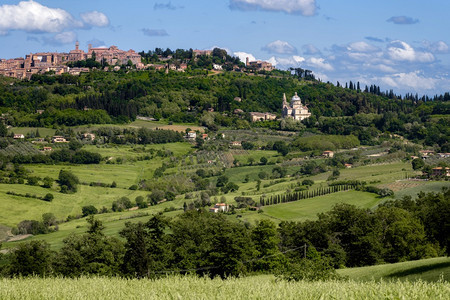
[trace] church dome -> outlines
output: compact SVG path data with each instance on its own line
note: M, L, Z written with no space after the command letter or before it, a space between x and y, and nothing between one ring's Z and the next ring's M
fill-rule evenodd
M291 102L294 101L301 101L301 99L297 94L297 92L294 93L296 94L292 97Z

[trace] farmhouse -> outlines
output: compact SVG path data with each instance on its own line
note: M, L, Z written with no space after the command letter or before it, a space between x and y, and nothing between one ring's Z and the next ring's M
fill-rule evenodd
M216 203L214 207L210 208L210 212L216 213L221 212L228 212L229 208L229 205L225 203Z
M22 134L14 134L13 138L16 139L23 139L26 137Z
M418 152L421 154L422 159L426 159L434 155L434 151L430 150L422 150Z
M197 136L195 131L189 131L187 134L186 138L191 140L195 140Z
M87 140L91 141L95 140L96 135L91 133L83 133L81 137L82 137L83 140Z
M52 142L55 143L65 143L68 141L62 136L53 136L52 138Z
M276 119L276 115L271 113L265 112L267 113L255 112L250 112L250 117L252 122L263 121L270 120L274 120Z
M432 176L443 176L450 177L450 168L446 167L436 167L432 169Z
M329 150L325 151L322 153L322 156L330 158L333 158L334 156L334 152Z
M242 147L242 145L241 141L234 141L230 143L230 147Z

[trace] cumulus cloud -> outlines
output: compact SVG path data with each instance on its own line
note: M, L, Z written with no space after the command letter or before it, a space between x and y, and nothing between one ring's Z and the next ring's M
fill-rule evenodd
M108 26L110 22L109 21L108 17L104 14L100 12L96 11L91 11L84 13L80 14L81 17L84 22L87 26L104 27Z
M391 42L388 46L387 53L390 58L397 61L423 62L421 63L433 62L435 59L433 53L417 51L407 43L399 40Z
M249 53L243 52L233 52L234 56L238 57L241 61L245 63L248 56L249 60L250 61L256 61L256 60L255 56Z
M309 66L313 67L328 71L333 71L334 69L332 65L328 63L326 63L324 58L318 58L312 57L307 60Z
M78 21L70 14L64 10L57 8L50 8L33 1L22 1L15 5L4 5L0 6L0 30L6 32L10 30L23 30L29 32L60 32L67 28L74 27L82 27L82 22Z
M230 0L230 8L240 10L258 10L275 11L279 11L284 12L290 14L300 14L304 16L312 16L316 14L317 7L316 0Z
M419 71L415 71L407 73L398 73L387 76L382 77L380 81L394 88L408 89L419 90L431 90L435 89L438 82L438 80L434 78L429 78L422 76Z
M60 33L68 29L83 28L89 28L93 26L107 26L109 22L108 18L102 13L95 11L81 14L81 20L77 20L69 13L63 9L46 7L37 2L32 0L28 1L22 1L15 5L9 5L5 4L0 6L0 32L5 34L12 30L21 30L33 33Z
M168 34L165 29L149 29L146 28L142 29L142 31L144 34L144 35L151 36L168 36Z
M320 51L320 50L313 45L311 44L307 44L303 46L302 45L303 53L307 55L313 55L322 53Z
M428 42L424 42L425 47L431 52L433 53L440 54L445 54L450 52L449 50L450 50L449 46L444 42L443 41L439 41L437 42L432 43Z
M355 43L350 43L347 47L347 48L349 51L366 53L370 53L374 52L379 51L379 48L369 44L365 42L353 42Z
M271 57L268 61L279 68L284 69L286 69L290 67L297 67L306 60L304 57L293 55L295 56L285 57Z
M391 22L395 24L402 25L409 25L418 23L420 21L417 19L415 19L411 17L405 16L393 16L387 20L387 22Z
M74 43L77 39L77 35L75 32L69 31L68 32L64 32L56 34L50 38L46 37L43 38L43 43L57 46L66 44L70 44Z
M272 42L263 47L262 50L268 52L268 53L281 54L294 54L298 53L296 48L285 41L278 40L273 42Z

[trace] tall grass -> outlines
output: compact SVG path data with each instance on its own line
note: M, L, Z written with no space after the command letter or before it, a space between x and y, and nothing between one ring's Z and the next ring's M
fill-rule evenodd
M450 284L442 281L431 283L421 281L409 282L368 282L364 283L352 281L289 282L285 281L276 281L273 277L265 276L223 280L219 279L200 278L188 276L169 276L169 277L157 280L146 280L110 278L92 278L84 277L77 279L51 278L46 279L38 278L28 278L0 279L0 299L133 299L447 299L450 294Z

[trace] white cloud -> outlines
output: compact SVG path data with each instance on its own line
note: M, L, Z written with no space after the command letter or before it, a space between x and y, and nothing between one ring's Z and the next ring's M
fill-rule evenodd
M283 54L295 54L297 53L297 49L285 41L277 40L268 44L262 48L263 51L267 51L268 53Z
M393 68L384 64L377 64L375 65L368 65L368 67L373 69L376 70L386 73L393 73L397 71Z
M332 65L328 63L326 63L324 58L316 58L312 57L307 60L307 61L310 66L314 67L328 71L333 71L334 69Z
M398 40L391 42L387 49L387 53L390 58L397 61L425 62L423 63L435 61L435 59L432 53L416 51L415 49L405 42Z
M74 27L81 27L82 23L74 19L73 16L64 10L56 8L49 8L31 0L29 1L22 1L15 5L4 5L0 6L0 31L19 30L23 30L29 32L60 32L67 28Z
M258 9L270 11L280 11L285 12L291 14L300 14L306 16L311 16L316 14L317 7L316 0L230 0L230 6L232 9L247 10L258 10Z
M290 67L296 67L300 66L301 63L305 62L306 59L300 56L296 56L294 55L295 56L285 57L271 57L268 61L279 68L284 69L286 69Z
M104 27L108 26L110 22L109 21L108 17L104 14L100 12L96 11L91 11L84 13L80 14L81 17L85 24L89 25L90 26L100 27Z
M357 52L369 53L378 51L379 49L379 48L369 44L365 42L353 42L355 43L351 43L347 46L347 50Z
M420 75L420 71L413 71L415 72L403 73L399 73L388 76L381 77L381 82L392 87L404 89L412 89L416 91L419 90L431 90L435 89L438 82L438 80L433 78L428 78Z
M44 43L53 45L57 45L70 44L74 43L77 39L77 35L75 32L69 31L68 32L64 32L56 34L53 37L49 38L44 37L43 39L42 39Z
M304 62L305 60L305 58L298 56L293 56L293 59L298 63Z
M245 63L246 61L247 56L249 59L249 61L256 61L255 55L254 57L252 54L244 52L234 52L234 56L237 56L241 61Z
M62 32L68 29L83 28L88 28L93 26L97 26L101 27L109 25L109 20L103 13L94 11L81 14L82 21L75 19L71 14L64 10L59 8L50 8L32 0L28 1L22 1L15 5L9 5L5 4L0 6L0 33L6 34L11 30L22 30L27 32L46 33L57 33Z
M437 42L432 43L428 42L424 42L425 45L427 49L433 53L441 54L445 54L450 52L449 50L450 50L449 46L444 42L443 41L439 41Z
M54 40L62 44L70 44L76 41L77 40L77 36L75 32L69 31L71 32L65 32L59 33L54 36Z

